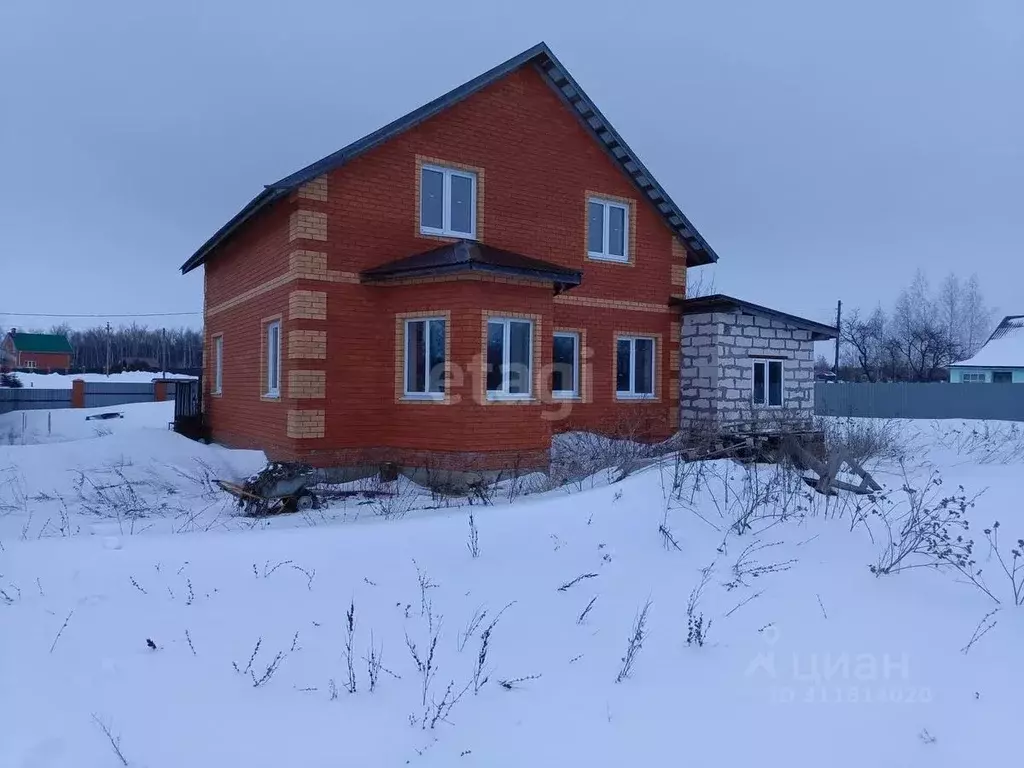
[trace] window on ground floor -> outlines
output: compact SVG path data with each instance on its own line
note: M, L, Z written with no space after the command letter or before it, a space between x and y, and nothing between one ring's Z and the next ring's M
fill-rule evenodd
M487 350L486 361L487 367L486 384L488 397L493 399L512 398L530 398L532 390L532 322L528 320L493 318L487 322Z
M995 371L992 375L992 379L993 383L1012 383L1012 372L1008 371Z
M37 369L37 362L34 360L26 360L24 367L27 369Z
M782 407L784 400L783 371L783 361L776 359L754 359L752 373L752 399L754 404L772 407Z
M265 396L270 397L280 397L281 357L281 323L278 319L266 324L266 389Z
M555 332L553 341L552 396L558 398L570 398L579 396L579 334L572 332Z
M444 318L419 318L405 320L404 380L405 384L404 396L412 398L438 399L443 398L445 389L444 377L445 369L446 322Z
M642 398L653 397L655 376L655 342L654 338L638 337L618 337L616 349L617 356L616 365L616 389L618 398Z
M961 374L961 383L986 383L986 376L984 372L965 372Z
M214 357L213 386L212 393L218 395L222 393L223 363L223 336L216 336L214 339Z

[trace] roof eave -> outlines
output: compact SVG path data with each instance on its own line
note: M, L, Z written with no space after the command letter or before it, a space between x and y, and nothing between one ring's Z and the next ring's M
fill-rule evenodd
M713 312L717 311L728 312L740 310L775 318L795 328L808 331L813 341L824 341L838 338L838 329L831 326L750 302L722 294L715 294L710 296L687 299L674 297L669 301L670 305L679 307L684 315L704 311Z
M368 270L360 274L362 282L372 284L389 283L406 279L449 275L473 271L551 282L566 288L575 287L581 283L581 274L577 272L558 273L549 271L488 264L476 262L460 262L458 263L384 271Z
M287 193L287 191L266 187L262 191L203 244L180 268L182 275L186 274L204 263L208 255L224 240L228 237L243 224L264 208Z

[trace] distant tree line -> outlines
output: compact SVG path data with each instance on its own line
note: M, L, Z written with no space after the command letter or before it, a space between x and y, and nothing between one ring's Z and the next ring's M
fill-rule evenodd
M928 381L945 380L948 366L974 355L987 340L995 324L994 310L986 304L976 274L965 281L953 274L948 275L937 290L933 290L925 274L919 269L910 285L901 292L892 310L887 313L879 306L869 313L854 309L843 318L840 329L841 359L839 378L870 381Z
M62 334L67 337L73 349L72 368L78 371L92 370L103 371L107 364L107 351L109 342L111 371L115 372L125 370L183 370L202 368L202 331L190 328L151 328L133 323L116 327L103 325L81 330L72 329L68 324L55 325L48 330L22 329L28 332Z

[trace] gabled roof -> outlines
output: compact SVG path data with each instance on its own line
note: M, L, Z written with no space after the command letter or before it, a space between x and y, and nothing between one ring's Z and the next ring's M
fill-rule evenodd
M771 318L785 323L792 328L805 330L811 333L812 339L816 341L834 339L838 334L837 329L831 326L721 294L689 299L673 299L670 303L679 306L683 315L717 312L739 312Z
M54 334L39 334L14 332L10 334L14 345L15 349L21 352L28 352L60 354L64 353L71 354L73 350L68 340L64 335Z
M475 241L461 240L425 252L392 261L361 273L364 282L384 282L409 278L441 275L469 271L476 271L552 282L560 290L579 285L581 280L581 273L552 263L490 246Z
M357 141L268 186L199 248L180 268L183 274L203 264L209 254L247 220L264 208L295 190L301 185L337 168L470 96L523 66L532 65L575 114L593 137L603 146L660 214L666 223L688 246L688 266L697 266L716 262L719 258L662 187L545 44L542 42Z
M1014 368L1024 368L1024 315L1005 316L983 346L973 357L953 364L953 367Z

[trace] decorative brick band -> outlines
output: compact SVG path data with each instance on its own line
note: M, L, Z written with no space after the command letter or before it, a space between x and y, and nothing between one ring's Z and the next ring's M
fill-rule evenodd
M577 296L570 294L559 294L554 297L554 303L613 309L631 310L656 313L671 313L677 311L669 305L597 298L593 297Z
M680 397L680 392L679 379L673 376L669 381L669 401L679 401Z
M300 186L297 192L297 197L303 199L307 199L325 202L328 200L328 181L326 176L320 176Z
M669 356L669 367L671 372L678 372L680 367L680 352L677 346L670 349Z
M327 214L319 212L300 209L291 213L289 221L289 241L300 239L305 239L323 241L327 241Z
M326 377L326 372L321 370L291 370L288 375L288 397L296 399L325 399Z
M325 434L325 410L288 410L287 415L287 422L286 433L288 438L299 439L308 439L323 438Z
M289 293L289 319L322 320L327 320L327 292L299 290Z
M680 340L681 334L681 321L675 320L671 323L670 330L670 341L678 344Z
M677 259L685 261L687 254L685 246L680 241L677 237L673 237L671 248L671 255L673 259Z
M206 310L206 316L212 316L235 307L297 280L311 280L326 282L356 284L360 282L359 274L352 272L345 272L327 269L327 253L304 250L297 250L289 253L289 268L287 272Z
M288 332L288 359L326 359L327 335L325 331L307 330L293 330Z
M289 253L289 269L294 275L294 279L299 279L329 282L360 283L359 273L329 270L327 266L327 254L323 252L304 250L297 250Z

